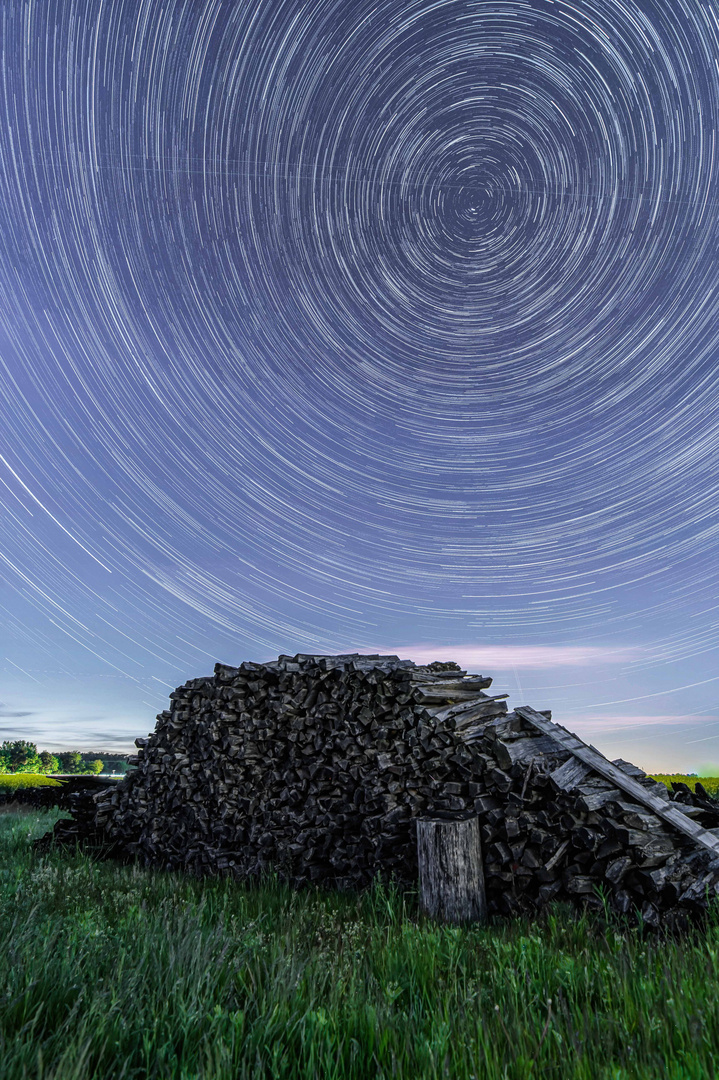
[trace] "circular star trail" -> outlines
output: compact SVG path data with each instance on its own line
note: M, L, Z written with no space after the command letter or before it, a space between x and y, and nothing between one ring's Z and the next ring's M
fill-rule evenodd
M255 4L205 0L22 0L3 9L0 159L2 444L4 601L11 633L36 648L81 648L137 678L204 648L229 660L254 649L360 646L401 641L661 641L667 655L694 654L715 644L717 456L719 22L711 6L695 0L613 0L265 1Z

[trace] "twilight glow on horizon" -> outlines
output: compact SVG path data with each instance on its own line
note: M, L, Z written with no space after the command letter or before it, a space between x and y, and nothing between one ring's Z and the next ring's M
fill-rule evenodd
M543 710L606 753L657 771L713 771L719 755L719 13L703 0L58 0L12 0L0 13L0 739L29 738L45 749L124 749L151 730L171 688L222 663L272 659L280 653L390 652L422 662L447 658L494 678L494 690Z

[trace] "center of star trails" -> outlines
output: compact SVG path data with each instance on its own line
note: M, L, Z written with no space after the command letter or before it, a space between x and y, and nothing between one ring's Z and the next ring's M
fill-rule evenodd
M466 184L457 190L454 202L454 212L458 230L466 239L479 238L497 227L501 216L501 202L485 183Z

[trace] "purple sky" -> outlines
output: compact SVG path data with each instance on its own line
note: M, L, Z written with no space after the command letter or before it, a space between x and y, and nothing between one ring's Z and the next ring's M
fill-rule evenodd
M19 0L0 13L3 52L0 102L0 736L32 738L44 747L123 748L151 730L171 688L224 662L271 659L281 652L387 651L422 661L447 658L491 676L512 702L543 708L602 750L658 771L719 771L718 567L719 237L719 25L700 0L528 0L373 1L67 0L49 5Z

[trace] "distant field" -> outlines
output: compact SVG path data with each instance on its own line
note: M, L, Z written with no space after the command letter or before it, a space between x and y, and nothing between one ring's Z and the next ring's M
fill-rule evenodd
M719 777L697 777L696 775L676 774L651 774L652 778L662 782L671 790L671 781L685 783L693 791L697 782L700 782L711 796L715 797L719 797Z
M249 888L221 879L197 879L92 860L81 853L34 854L29 844L62 814L44 813L0 816L0 1039L3 1080L224 1080L404 1080L523 1080L546 1077L566 1080L702 1080L719 1075L719 913L712 912L706 929L669 940L646 939L619 923L557 907L535 923L517 920L459 929L435 926L418 915L415 895L378 888L360 896L308 890L297 893L275 882Z
M0 791L4 788L17 790L22 789L44 787L62 787L62 782L52 778L41 774L23 773L16 773L14 774L0 774Z
M719 777L698 777L694 775L680 774L650 774L653 779L663 782L671 790L671 781L686 783L693 791L697 781L701 782L709 794L716 797L719 793ZM59 785L59 781L37 774L0 774L0 786L23 787Z

